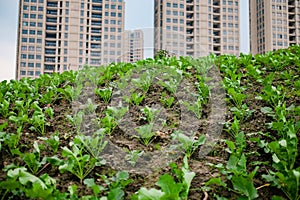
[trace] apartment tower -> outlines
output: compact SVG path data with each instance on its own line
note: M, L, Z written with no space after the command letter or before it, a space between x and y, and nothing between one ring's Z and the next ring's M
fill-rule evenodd
M84 65L97 66L111 62L117 62L121 61L122 49L122 40L121 36L124 31L124 24L125 4L123 0L32 0L19 0L19 15L16 68L16 80L25 77L37 77L41 74L47 73L60 72L67 70L75 70L79 69Z
M300 40L300 4L299 0L274 0L270 1L256 0L249 0L250 10L250 49L253 54L261 54L266 52L288 47L288 46L292 45L299 44Z
M144 58L144 40L143 31L138 29L138 30L129 31L125 31L122 38L123 40L123 56L122 61L125 62L135 62Z
M239 55L240 38L239 25L239 0L207 0L203 1L197 0L155 0L154 16L155 30L154 47L155 45L155 53L159 50L167 50L169 53L180 56L191 56L198 57L213 53L218 55L223 54L230 54Z

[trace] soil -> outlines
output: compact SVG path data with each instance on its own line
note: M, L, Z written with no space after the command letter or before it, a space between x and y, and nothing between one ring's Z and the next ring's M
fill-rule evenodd
M86 178L94 178L97 184L107 187L106 183L102 180L99 174L110 176L120 170L125 170L129 172L132 181L125 189L125 199L128 199L142 187L157 187L155 183L162 174L168 173L172 174L171 169L161 151L172 143L172 133L180 127L193 130L195 129L194 119L182 120L186 115L190 116L191 112L181 112L180 101L185 94L178 93L171 107L163 109L161 116L165 121L164 126L157 121L155 133L149 145L144 145L137 135L132 126L132 121L137 127L148 123L141 111L145 106L152 107L159 104L163 92L170 96L170 91L155 83L150 86L145 98L140 105L129 104L129 110L121 126L116 126L106 139L109 143L104 156L108 161L106 165L94 168ZM73 111L80 108L80 100L75 104L63 98L58 98L54 103L40 106L41 107L47 106L53 108L55 114L52 119L48 118L49 123L46 127L46 134L42 135L30 130L29 123L23 127L18 145L21 152L32 152L34 140L41 144L46 143L38 137L49 137L57 132L60 138L59 151L55 154L47 144L41 151L41 158L45 156L51 157L55 155L62 159L61 148L69 145L73 140L76 134L76 130L66 116L72 115ZM209 164L226 164L230 154L226 151L226 145L223 140L233 140L232 136L223 130L217 143L209 153L200 157L201 148L197 149L190 158L189 163L190 170L197 173L192 182L188 199L195 200L204 199L206 194L212 200L214 195L223 196L229 199L237 199L238 195L219 186L213 186L207 194L202 189L210 178L221 176L218 170ZM261 112L261 107L268 106L266 103L255 98L262 91L263 85L248 78L242 78L241 85L247 88L244 93L247 97L244 102L253 113L241 123L241 131L245 132L249 140L251 134L255 134L262 139L269 140L266 136L258 135L259 131L272 133L266 126L272 119ZM78 186L78 196L93 195L93 191L89 189L75 176L67 172L61 173L56 166L49 164L44 164L40 169L37 175L47 174L56 180L57 189L63 192L68 191L68 187L74 184ZM252 164L258 160L264 162L271 162L271 157L258 147L256 143L248 140L246 151L249 155L247 164L250 172L256 167ZM212 106L213 102L209 100L202 108L202 117L198 120L199 125L194 133L195 138L207 133L209 127L212 122L210 117L213 110ZM26 166L25 162L17 155L12 155L7 146L2 146L0 153L0 170L11 164L19 166ZM104 117L107 106L99 96L93 96L96 107L94 114L84 119L84 123L90 130L94 128L94 123L91 119ZM124 161L125 151L131 151L135 150L144 151L145 155L134 167ZM270 199L274 195L285 196L279 189L269 186L265 186L258 190L260 199ZM261 165L254 179L254 184L257 188L266 184L260 175L265 174L272 168L268 165ZM16 133L17 126L4 117L0 115L0 124L8 123L5 133ZM287 95L286 102L287 106L292 104L299 105L300 96ZM183 160L183 153L176 153L172 161L181 167ZM234 118L228 108L224 118L225 122L231 122ZM284 83L280 78L276 78L273 83L276 86ZM296 66L289 66L294 74L300 74ZM0 181L5 180L6 172L2 170L0 174ZM87 96L83 96L83 100L91 95L86 92ZM103 84L98 87L106 87L108 84ZM0 198L4 191L0 191ZM65 83L60 86L65 88ZM281 73L277 72L276 77ZM229 108L231 104L227 102ZM225 177L221 177L225 182ZM194 82L196 79L191 78ZM230 182L226 182L230 186ZM103 195L107 195L104 191Z

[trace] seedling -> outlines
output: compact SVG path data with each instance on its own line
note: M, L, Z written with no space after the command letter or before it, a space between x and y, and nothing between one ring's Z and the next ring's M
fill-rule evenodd
M133 167L135 166L138 160L144 153L144 151L139 150L135 150L129 151L129 149L125 158Z
M134 129L138 132L138 133L140 136L139 138L141 141L145 146L149 146L149 145L152 141L154 139L153 136L155 135L153 131L152 132L153 127L153 123L148 123L150 124L145 124L147 125L140 126Z
M148 107L148 106L145 107L140 110L143 112L143 113L145 117L142 118L144 119L148 122L150 123L154 123L155 118L159 113L160 111L157 109Z
M163 91L161 98L160 97L160 102L168 108L172 108L170 107L172 106L175 99L173 98L175 97L170 96L172 97L168 97L166 93L164 92Z
M32 153L21 153L21 157L24 161L32 173L36 175L41 166L45 164L46 162L46 160L45 159L41 160L40 153L40 149L37 142L35 141L33 145L34 149Z
M198 119L201 119L202 113L202 103L199 99L196 101L191 103L191 102L180 101L182 104L186 106L189 111L193 112Z
M101 100L103 100L105 104L108 104L111 98L112 94L112 88L110 87L106 88L101 88L103 89L96 88L95 90L95 94L99 96Z
M175 131L172 135L172 139L174 140L178 140L180 143L180 147L184 149L185 151L185 156L186 154L187 158L190 158L195 151L200 146L204 144L205 144L206 139L205 135L201 135L198 139L195 139L195 136L188 136L179 131Z
M46 145L48 145L55 154L57 153L60 142L59 139L59 135L57 131L56 133L52 135L48 138L44 137L37 137L40 139L44 141L45 141Z

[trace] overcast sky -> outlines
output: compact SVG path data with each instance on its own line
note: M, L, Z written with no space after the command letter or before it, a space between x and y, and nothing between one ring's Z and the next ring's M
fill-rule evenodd
M16 51L17 27L18 4L18 0L0 0L0 25L1 29L0 34L0 81L5 80L14 79L15 75ZM151 27L153 29L153 12L154 0L125 0L126 4L126 8L125 23L126 29L144 29L145 33L146 38ZM249 52L249 39L248 35L249 30L248 7L248 1L242 0L241 3L241 19L240 17L241 23L241 52Z

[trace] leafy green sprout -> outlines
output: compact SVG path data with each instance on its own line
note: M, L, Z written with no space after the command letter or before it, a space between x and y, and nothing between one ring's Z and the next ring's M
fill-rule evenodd
M152 123L148 123L150 124L147 124L140 126L134 129L138 132L138 133L140 137L138 137L142 143L146 146L150 146L148 145L153 141L155 133L152 131L153 127L154 124Z
M193 114L194 113L197 118L197 119L201 119L202 115L202 103L200 99L197 99L197 101L191 103L191 102L184 101L180 101L180 103L186 106L189 112L190 110Z
M147 106L141 109L141 110L143 113L145 117L143 117L147 122L152 123L153 123L157 115L159 114L160 110L153 108L151 108Z
M172 139L180 142L180 147L184 149L185 151L185 155L189 158L192 156L196 149L198 149L201 145L205 144L206 138L206 136L205 135L201 135L197 140L195 136L188 136L184 134L180 131L175 131L172 135Z
M102 89L96 88L95 90L95 94L99 96L101 100L102 99L106 105L107 104L108 104L111 98L112 94L112 88L110 87L106 87L108 88L100 88Z
M125 159L134 167L136 164L138 160L144 153L144 151L140 150L133 150L131 151L127 150L127 155L126 153Z
M172 108L170 107L172 106L175 99L173 96L168 97L166 93L167 92L163 92L161 98L160 97L160 102L168 108Z

